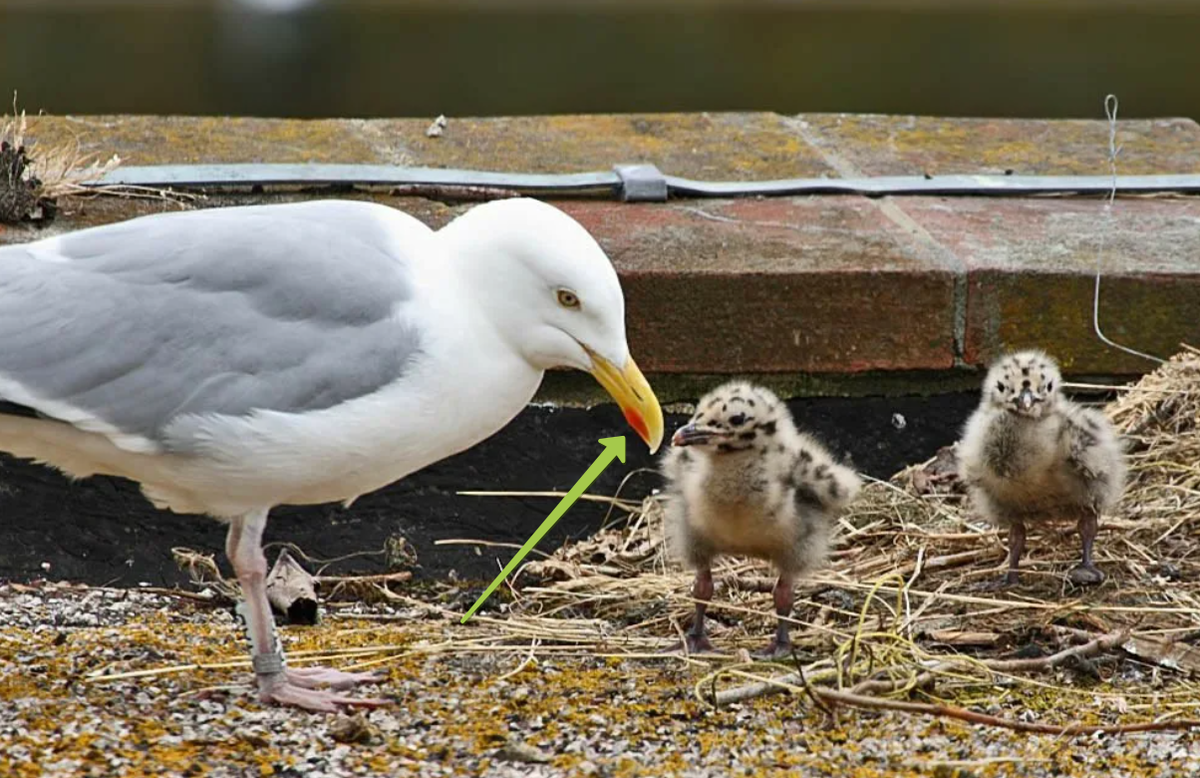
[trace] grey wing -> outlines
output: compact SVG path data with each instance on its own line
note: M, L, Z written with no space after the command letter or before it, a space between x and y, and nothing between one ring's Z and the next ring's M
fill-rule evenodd
M257 409L294 412L322 409L377 390L397 378L419 349L417 331L396 314L414 294L409 265L395 239L407 229L419 241L423 224L398 220L399 230L383 226L380 206L351 203L306 203L302 205L235 208L159 215L77 232L31 244L0 248L0 398L108 435L130 449L155 450L163 443L162 433L171 420L185 414L245 414Z

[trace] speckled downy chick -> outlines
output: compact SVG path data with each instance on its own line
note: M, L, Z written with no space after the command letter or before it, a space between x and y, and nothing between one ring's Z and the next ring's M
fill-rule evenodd
M775 657L790 653L789 627L784 619L792 613L794 578L822 565L826 558L832 519L856 497L862 482L853 470L837 462L817 440L797 429L785 404L771 391L739 380L719 386L701 399L691 420L676 432L661 467L666 484L665 519L671 553L696 570L693 592L696 603L693 623L686 637L688 652L712 650L705 631L705 613L713 592L712 563L718 554L746 555L771 561L780 573L773 593L779 628L764 654Z
M1076 521L1081 538L1082 560L1067 576L1077 585L1099 584L1105 577L1093 562L1093 544L1101 514L1115 507L1124 489L1127 470L1122 447L1113 428L1101 412L1075 404L1061 393L1062 378L1055 360L1040 350L1024 350L1004 356L992 365L983 384L981 404L967 421L959 448L959 472L977 512L986 520L1008 530L1009 555L1007 575L994 585L1013 585L1019 582L1018 563L1025 547L1026 522Z

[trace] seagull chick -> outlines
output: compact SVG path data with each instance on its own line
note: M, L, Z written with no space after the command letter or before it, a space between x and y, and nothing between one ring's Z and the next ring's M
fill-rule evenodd
M853 470L837 462L816 439L797 430L787 406L771 391L739 380L719 386L700 399L691 421L676 432L660 467L666 483L665 521L672 552L697 571L694 583L695 617L686 638L688 652L712 650L703 626L707 605L713 594L712 563L718 554L741 554L771 561L780 573L773 592L778 622L777 633L763 654L774 657L790 654L788 618L792 610L794 579L822 565L826 558L832 519L855 498L863 482Z
M546 370L560 366L589 371L619 404L630 424L654 451L662 440L662 410L626 345L624 297L614 268L598 244L577 221L547 203L517 197L478 205L435 232L413 217L381 204L334 200L163 213L0 248L0 451L51 465L75 479L102 474L132 479L154 505L181 513L206 514L228 524L226 551L242 588L258 694L263 701L329 712L341 705L380 703L334 693L377 676L310 667L286 668L265 591L266 562L260 543L272 507L350 501L487 439L519 414L534 396Z
M1099 584L1105 577L1093 562L1092 551L1099 515L1115 507L1124 489L1126 470L1123 451L1115 431L1103 414L1070 401L1061 392L1062 377L1055 361L1041 350L1026 350L1003 356L992 365L983 384L981 404L966 423L959 447L959 473L975 509L989 522L1007 529L1009 541L1008 571L998 587L1019 583L1018 565L1025 546L1026 522L1076 521L1082 544L1082 561L1067 576L1076 585Z

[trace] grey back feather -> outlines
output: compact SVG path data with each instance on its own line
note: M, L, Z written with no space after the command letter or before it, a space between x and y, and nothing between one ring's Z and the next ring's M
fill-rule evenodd
M73 233L33 244L0 248L0 378L11 390L2 398L17 402L50 401L35 410L52 415L52 403L80 409L123 431L159 441L166 424L183 413L243 415L259 408L293 413L322 409L373 392L397 378L419 349L418 333L393 314L414 295L410 271L371 204L311 202L297 205L222 209L157 215Z

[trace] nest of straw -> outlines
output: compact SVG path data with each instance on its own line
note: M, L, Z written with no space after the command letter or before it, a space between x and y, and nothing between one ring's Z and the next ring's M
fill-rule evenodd
M745 647L761 643L775 624L770 594L774 573L766 562L726 557L714 571L718 589L709 610L712 641L743 664L732 675L759 678L759 689L798 688L797 677L843 689L882 683L889 692L908 693L940 673L941 689L1008 683L1056 665L1055 655L1110 652L1172 677L1176 692L1156 693L1155 705L1169 705L1174 693L1194 702L1198 691L1189 679L1200 672L1200 525L1200 351L1189 348L1135 384L1120 388L1118 397L1103 409L1126 439L1131 471L1129 487L1115 515L1102 517L1096 558L1109 577L1099 588L1076 590L1064 575L1078 561L1078 540L1071 528L1031 531L1021 587L995 594L976 585L1002 574L1006 552L1003 535L974 516L955 475L953 446L885 481L871 479L838 528L830 565L799 586L792 636L798 650L790 681L747 675ZM677 642L692 615L691 574L671 562L664 541L661 497L652 495L639 504L614 501L623 517L597 534L523 566L510 583L511 602L505 619L486 619L481 626L498 640L531 639L598 651L659 652ZM701 696L710 701L737 698L737 689L719 693L712 677ZM1012 657L1034 658L1028 667Z
M89 186L120 165L121 161L117 154L102 160L101 155L84 153L78 141L47 147L35 146L28 140L28 121L24 111L18 112L14 101L13 116L0 117L0 224L53 219L59 198L79 195L96 190Z

